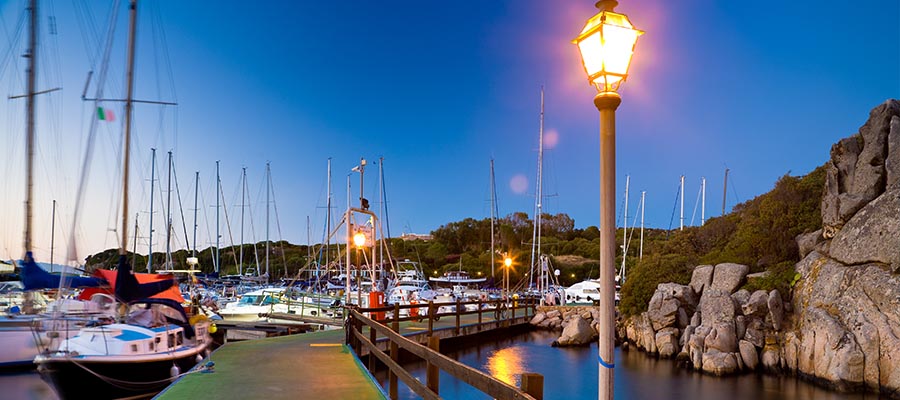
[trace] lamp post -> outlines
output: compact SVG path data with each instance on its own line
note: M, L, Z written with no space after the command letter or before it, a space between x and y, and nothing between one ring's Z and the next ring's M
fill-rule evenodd
M615 197L615 111L622 101L617 90L627 77L628 68L637 38L643 32L635 29L626 16L612 11L618 2L614 0L601 0L596 3L599 12L588 20L583 29L573 42L580 50L584 67L590 82L598 91L594 103L600 114L600 234L600 309L601 315L599 323L599 399L613 399L614 375L615 303Z

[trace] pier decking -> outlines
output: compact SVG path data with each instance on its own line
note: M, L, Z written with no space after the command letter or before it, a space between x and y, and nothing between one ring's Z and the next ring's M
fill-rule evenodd
M332 330L230 343L214 351L206 361L215 361L214 373L201 372L191 373L179 379L155 398L160 399L209 398L324 399L334 400L343 399L363 400L388 398L385 393L345 342L345 329ZM431 333L436 337L457 337L514 324L526 323L529 317L521 309L517 314L504 321L493 321L494 313L459 315L459 322L452 316L443 317L436 321L431 321ZM401 321L399 333L418 342L427 341L426 336L429 330L429 319L425 318L418 321Z

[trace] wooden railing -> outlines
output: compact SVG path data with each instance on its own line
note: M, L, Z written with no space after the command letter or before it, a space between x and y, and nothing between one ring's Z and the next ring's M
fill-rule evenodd
M366 349L369 355L368 364L369 371L375 370L376 358L389 369L388 387L390 399L398 399L398 378L404 382L411 390L424 399L439 399L439 371L442 370L486 394L497 399L543 399L543 377L538 374L521 374L521 389L505 383L485 373L449 358L439 352L439 338L434 335L434 321L441 317L455 316L455 335L460 333L460 316L478 313L478 331L482 328L484 314L493 313L493 324L507 325L516 318L527 317L529 309L534 315L534 302L525 298L514 302L502 301L479 301L448 303L432 303L363 309L348 308L347 333L347 344L360 356ZM424 318L428 321L428 347L400 335L400 321L420 320ZM427 362L425 385L415 378L399 364L400 348ZM376 344L380 335L389 342L389 353L382 352ZM391 318L375 320L365 314L375 315L391 311ZM439 306L456 306L453 312L437 313ZM477 304L477 310L465 311L465 305ZM408 310L409 315L401 317L401 310ZM363 326L368 327L368 338L364 332ZM493 309L485 309L485 305L493 305ZM427 310L427 314L422 315L423 308Z

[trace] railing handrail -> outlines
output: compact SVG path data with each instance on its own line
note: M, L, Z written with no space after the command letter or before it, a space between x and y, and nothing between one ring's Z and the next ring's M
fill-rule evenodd
M428 308L432 306L436 309L443 306L472 305L497 304L497 308L485 309L480 308L470 311L461 311L458 309L452 312L434 313L433 317L465 315L494 312L498 310L506 310L513 311L525 309L527 314L527 309L536 307L536 302L532 299L525 298L516 300L493 300L481 301L481 300L462 302L446 302L436 303L429 301L416 304L407 304L397 306L401 310L406 310ZM366 313L385 312L390 312L395 310L395 305L388 306L367 308L356 308L360 312ZM399 321L404 321L419 320L427 316L420 313L416 316L409 316L400 318ZM396 316L394 318L379 320L375 320L383 323L392 322Z
M459 362L419 344L407 338L376 321L371 319L355 309L348 308L350 317L364 324L387 338L390 342L395 343L401 348L434 365L460 380L495 398L508 399L529 399L534 400L535 398L516 387L501 381L483 372ZM366 346L372 354L379 351L372 342L363 336L361 330L357 331L358 324L349 323L349 327L353 330L353 336ZM419 393L416 389L423 390L422 385L404 370L402 374L390 369L405 381L418 395L425 397L425 393ZM419 384L407 382L408 377L414 380ZM426 387L427 393L437 395ZM389 368L394 366L388 364Z

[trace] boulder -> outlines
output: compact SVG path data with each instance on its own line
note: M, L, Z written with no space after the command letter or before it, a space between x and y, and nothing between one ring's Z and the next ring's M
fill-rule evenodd
M663 328L675 326L677 318L677 314L679 307L679 301L666 293L658 290L654 294L648 307L647 315L655 332Z
M888 146L887 158L885 161L885 167L887 175L886 186L889 188L900 186L900 117L896 116L893 116L890 124L889 133L887 144Z
M804 257L816 248L821 243L824 241L822 229L820 229L815 231L801 234L796 237L795 240L798 246L800 257Z
M744 338L746 330L746 316L735 316L735 334L739 341Z
M769 316L776 331L780 331L782 329L782 325L784 313L783 308L783 302L780 293L776 290L771 290L767 299L767 305L769 313Z
M756 348L753 344L745 340L741 340L739 343L739 348L742 361L745 367L750 370L755 370L758 364L759 360Z
M732 263L723 263L715 266L713 274L713 280L709 288L724 291L730 294L731 293L740 286L749 270L749 266Z
M656 344L658 351L660 357L667 358L673 357L679 349L678 342L678 328L665 328L657 333L655 337Z
M673 283L662 283L657 286L656 292L662 292L665 296L674 298L678 300L679 304L691 310L695 308L698 302L699 298L694 291L689 285L684 285Z
M556 309L551 310L547 311L546 316L547 318L551 319L559 317L561 317L562 313L558 310Z
M554 344L561 346L579 346L591 343L594 337L594 331L589 322L579 316L574 316L563 330L561 335Z
M900 237L900 220L897 216L900 209L900 185L887 191L861 209L851 218L835 236L829 248L830 256L845 265L855 265L874 262L890 265L894 272L900 270Z
M704 341L704 335L694 333L690 338L688 342L688 350L691 361L694 369L698 370L702 369L702 357L704 353L704 349L703 345Z
M700 307L701 325L712 326L718 323L728 323L732 322L735 316L735 308L732 299L729 294L729 292L714 288L706 289L700 300L699 309Z
M757 290L752 294L747 302L741 306L744 315L749 316L764 317L768 311L767 301L768 303L768 294L763 290Z
M531 318L530 324L534 326L538 326L546 319L546 315L542 312L537 312L539 313L536 313L532 319Z
M737 340L733 323L717 323L704 339L704 346L707 352L712 351L717 351L727 353L738 351Z
M722 376L734 373L738 370L738 365L733 353L725 353L716 351L714 352L707 352L702 354L702 370L710 374L718 376Z
M701 295L705 289L711 285L713 276L714 268L712 265L702 265L694 268L689 286L693 289L696 294Z
M745 289L741 289L731 294L732 299L737 313L740 313L742 305L749 301L750 295L749 291Z
M678 311L676 315L676 322L678 328L683 329L690 325L690 319L687 313L683 307L679 307Z
M764 370L771 372L778 372L780 367L780 360L779 349L777 345L766 345L763 349L761 357L761 364Z

